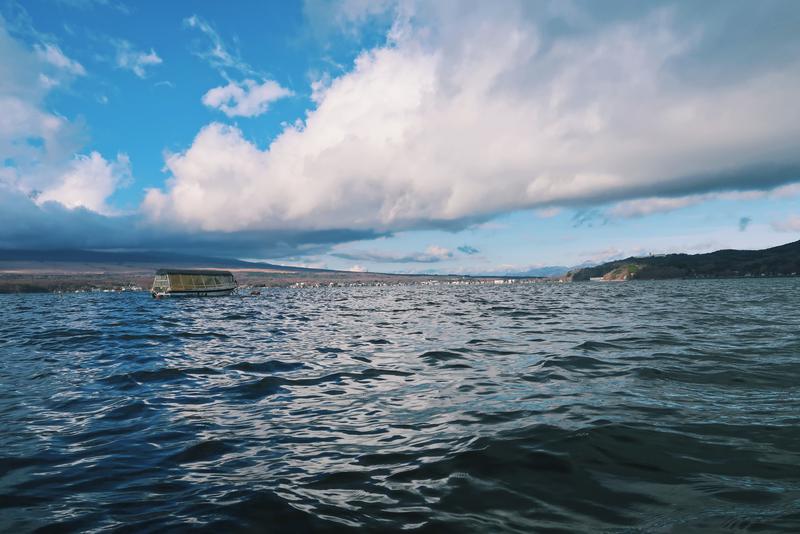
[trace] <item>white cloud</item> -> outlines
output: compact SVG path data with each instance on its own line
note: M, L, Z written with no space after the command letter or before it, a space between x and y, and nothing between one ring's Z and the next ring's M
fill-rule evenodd
M35 45L34 48L38 57L45 62L72 75L81 76L86 74L85 68L78 62L67 57L57 45L48 43L43 45Z
M407 18L398 16L388 44L360 54L352 70L317 90L317 105L299 126L290 125L263 151L236 129L216 123L203 127L188 150L169 156L165 165L173 176L166 190L151 190L143 207L151 217L173 219L189 228L227 231L292 228L309 229L343 228L397 230L472 219L518 209L603 202L675 191L719 188L719 174L764 161L799 165L800 109L795 103L800 87L800 62L778 63L742 72L719 84L698 81L676 68L703 53L696 27L681 28L666 10L580 32L546 35L546 22L526 13L526 4L476 4L469 13L450 3L435 3Z
M356 264L358 265L354 265L348 269L347 270L351 272L361 273L366 272L367 272L367 270L364 266L360 265Z
M551 218L556 216L561 213L561 209L556 207L551 207L547 208L542 208L535 211L537 217L542 218Z
M109 215L114 213L113 209L106 204L106 200L118 187L126 185L131 180L130 161L126 154L118 154L115 162L107 162L98 152L94 151L87 155L76 155L67 171L59 177L57 181L39 194L36 198L38 204L51 201L56 201L68 208L83 207L99 213Z
M488 231L492 232L501 231L510 228L509 224L492 221L487 222L474 224L469 227L471 230L480 231Z
M152 48L147 52L135 49L131 43L125 40L115 40L113 43L116 49L115 63L117 67L132 71L138 78L146 78L148 68L162 63L163 61Z
M45 99L54 89L75 76L86 73L79 63L67 58L56 45L35 46L32 52L8 34L4 21L0 18L0 93L0 198L4 202L21 198L29 202L33 197L40 206L48 201L57 202L69 208L81 206L102 213L112 213L106 201L116 188L130 179L130 165L126 155L119 155L115 162L107 162L97 151L85 156L77 155L86 137L80 122L73 123L63 116L47 109Z
M426 248L426 254L430 256L439 260L444 260L453 258L453 252L449 249L436 245L432 245Z
M616 205L608 211L608 214L614 217L630 218L646 216L658 213L663 213L698 204L703 202L709 198L709 195L691 195L682 197L656 197L641 199L636 199L622 202Z
M795 197L800 195L800 182L777 187L770 192L771 196L775 198L782 198L782 199Z
M130 14L130 8L122 2L117 2L109 0L56 0L59 2L74 8L89 10L94 8L96 6L110 7L126 15Z
M771 225L774 230L781 232L788 232L793 233L800 232L800 215L792 215L782 220L774 221Z
M240 83L231 81L227 85L211 89L203 96L202 101L206 106L219 109L229 117L239 116L252 117L265 113L268 109L269 104L279 99L292 95L291 91L268 79L260 84L251 79L247 79Z
M209 47L198 48L194 53L199 57L209 62L212 67L223 70L226 69L232 69L246 75L255 76L259 74L248 64L241 58L238 50L232 49L224 42L222 38L210 23L197 15L193 15L183 20L184 26L189 28L196 29L206 36L210 44Z
M376 17L383 17L394 11L396 7L394 0L341 0L333 3L327 0L304 0L304 15L317 37L325 38L334 32L341 32L352 37L357 37L362 26Z
M343 259L372 262L377 263L435 263L448 260L453 259L454 255L453 251L444 247L432 245L427 247L424 252L412 252L408 253L398 252L374 251L352 251L342 250L329 254L332 256Z
M589 251L585 251L580 254L586 264L598 264L616 260L632 256L640 256L646 254L643 248L626 249L622 249L614 246L602 249Z
M59 73L53 71L52 64L42 59L40 50L31 52L8 34L2 18L0 20L0 111L0 184L25 193L42 188L51 182L52 176L60 172L62 163L70 158L79 145L81 130L62 116L47 110L44 101L51 90L59 84L57 77Z

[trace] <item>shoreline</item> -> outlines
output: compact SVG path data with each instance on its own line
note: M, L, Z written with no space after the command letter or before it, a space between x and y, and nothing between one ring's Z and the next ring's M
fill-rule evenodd
M402 285L451 285L518 284L541 283L552 279L537 277L510 277L443 275L418 275L336 272L313 273L248 271L242 270L235 273L239 287L246 290L275 287L304 288L311 287L346 287ZM112 273L95 271L66 273L38 272L21 273L0 270L0 294L68 293L149 291L153 281L154 273L138 272L120 272Z

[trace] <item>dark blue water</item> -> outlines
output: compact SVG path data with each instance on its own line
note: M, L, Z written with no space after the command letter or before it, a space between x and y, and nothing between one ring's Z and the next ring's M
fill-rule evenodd
M736 531L800 532L800 279L660 282L269 290L259 297L153 301L147 294L0 295L0 530L119 530L302 531L343 529L449 531L575 531L648 532Z

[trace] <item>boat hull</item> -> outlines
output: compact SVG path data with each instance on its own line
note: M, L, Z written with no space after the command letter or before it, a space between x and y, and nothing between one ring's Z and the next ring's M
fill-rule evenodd
M224 289L209 289L195 290L173 291L168 290L163 292L152 292L152 296L155 298L168 297L200 297L223 296L229 296L234 292L236 288L226 288Z

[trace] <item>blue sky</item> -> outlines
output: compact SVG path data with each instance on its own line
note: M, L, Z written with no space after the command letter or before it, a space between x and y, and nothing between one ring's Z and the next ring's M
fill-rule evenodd
M798 239L800 229L800 85L800 5L794 2L565 2L361 2L136 2L79 0L0 2L0 112L0 246L7 248L163 249L341 269L449 273L521 273L546 265L570 266L636 254L766 247Z

